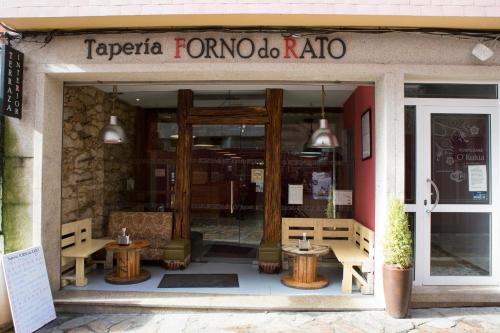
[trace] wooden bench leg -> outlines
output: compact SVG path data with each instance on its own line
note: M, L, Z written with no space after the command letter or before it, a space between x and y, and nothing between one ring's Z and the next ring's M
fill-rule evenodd
M366 286L362 287L361 292L364 295L373 294L373 290L374 274L371 272L370 272L366 274L367 283Z
M343 264L343 270L342 289L343 293L351 294L352 292L352 265L347 264Z
M85 259L83 258L76 258L75 266L76 274L76 278L75 285L79 287L84 287L87 283L87 279L85 276Z

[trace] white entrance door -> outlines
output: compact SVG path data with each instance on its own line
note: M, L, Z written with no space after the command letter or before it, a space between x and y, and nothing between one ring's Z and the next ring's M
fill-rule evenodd
M420 99L408 104L416 105L416 188L415 221L416 245L415 280L417 284L428 285L471 285L475 284L494 285L498 284L497 274L498 208L498 185L499 151L498 101L470 100L440 100Z

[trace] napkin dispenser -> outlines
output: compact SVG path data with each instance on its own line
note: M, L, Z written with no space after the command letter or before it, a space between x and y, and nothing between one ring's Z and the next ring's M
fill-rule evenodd
M308 239L307 241L306 233L303 233L302 239L300 240L299 241L299 250L302 251L308 251L310 248L310 243Z
M130 245L131 241L130 240L130 235L127 235L126 230L126 228L122 228L121 231L122 232L118 235L117 242L120 245Z

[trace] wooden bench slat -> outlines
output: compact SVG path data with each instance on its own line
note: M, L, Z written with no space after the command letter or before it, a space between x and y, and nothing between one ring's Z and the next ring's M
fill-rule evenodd
M61 247L63 248L76 243L76 239L75 236L72 236L65 238L61 240Z
M288 233L289 236L297 237L298 236L302 237L303 233L306 233L306 236L311 237L315 236L313 230L289 230Z
M90 239L85 242L77 246L75 246L62 250L62 257L81 258L86 258L95 252L105 247L105 245L113 241L109 239Z
M368 255L358 248L355 247L350 241L346 240L340 240L338 241L333 241L328 244L340 262L345 263L349 263L353 265L362 265L364 261L369 259Z
M349 238L350 234L349 231L323 231L322 233L322 237L323 239L327 238L340 237L345 238Z

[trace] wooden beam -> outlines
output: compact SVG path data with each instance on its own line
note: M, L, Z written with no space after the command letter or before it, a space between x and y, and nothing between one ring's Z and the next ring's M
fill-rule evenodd
M191 159L192 137L192 125L187 123L188 112L192 106L193 102L193 92L190 90L178 90L178 97L177 119L178 129L178 136L176 156L176 173L175 196L175 205L174 216L175 220L174 233L174 239L190 239L190 218L191 178Z
M267 111L265 107L196 107L189 110L187 121L188 124L247 124L251 125L258 124L267 124L269 120Z
M269 122L266 126L265 145L265 167L264 190L264 241L281 242L281 168L280 164L281 152L281 130L283 102L283 90L279 89L266 89L266 107L269 117Z

